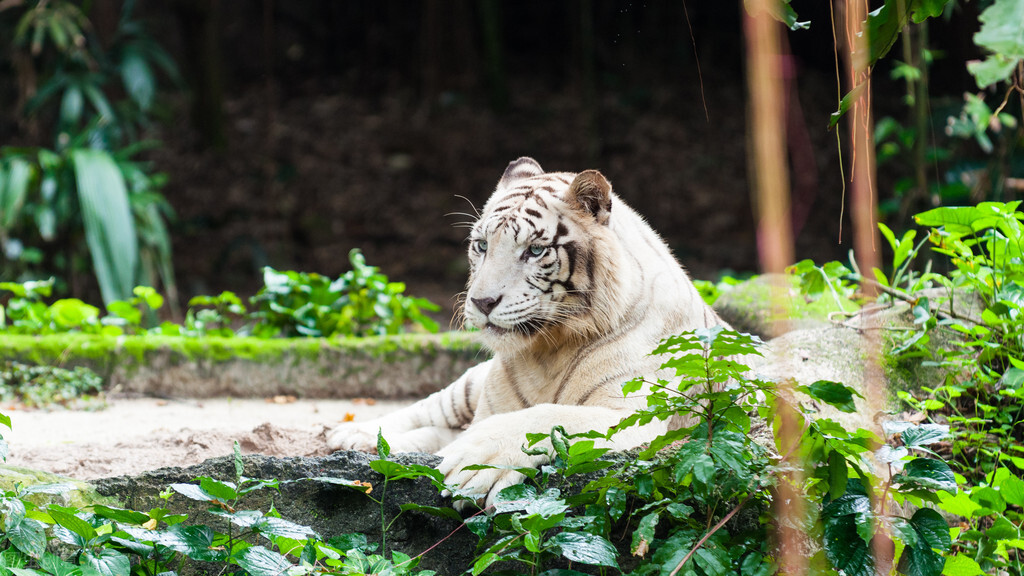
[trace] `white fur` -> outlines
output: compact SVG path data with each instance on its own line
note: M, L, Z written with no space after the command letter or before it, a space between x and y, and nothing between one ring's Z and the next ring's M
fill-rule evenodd
M511 163L471 233L469 253L471 270L464 315L494 354L492 359L474 367L449 386L423 400L375 421L342 424L327 439L331 448L374 451L379 428L395 452L412 451L434 452L444 458L439 468L450 482L491 502L499 490L522 480L521 474L507 470L463 471L469 463L533 467L544 463L545 458L523 454L526 432L547 432L561 424L570 433L604 431L646 402L642 393L624 397L620 385L640 374L653 381L659 370L659 360L648 355L663 338L687 330L723 323L702 299L663 241L641 217L610 191L610 185L599 173L544 173L534 160L524 158ZM620 433L607 445L618 450L636 446L667 430L662 422ZM576 257L571 276L567 265L572 252ZM546 249L535 257L530 247ZM494 310L484 311L490 301Z

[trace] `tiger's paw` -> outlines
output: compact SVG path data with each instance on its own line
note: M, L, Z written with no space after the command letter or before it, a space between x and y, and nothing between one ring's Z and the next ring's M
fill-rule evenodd
M529 455L522 452L519 444L513 445L506 438L483 440L479 444L465 437L472 429L437 453L443 459L437 469L445 475L446 483L457 487L459 493L475 499L477 505L488 509L494 505L497 494L503 489L523 482L526 477L516 468L536 468L548 460L545 456ZM455 507L461 511L467 507L467 502L463 500L455 501ZM493 466L493 468L475 469L466 470L465 468L475 464Z
M327 438L328 447L333 451L340 451L344 450L377 453L377 437L380 426L374 422L364 423L347 423L339 425L329 432Z

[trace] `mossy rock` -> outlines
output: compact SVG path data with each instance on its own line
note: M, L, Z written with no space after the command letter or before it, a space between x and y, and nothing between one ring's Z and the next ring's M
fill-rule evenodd
M26 488L36 488L26 499L40 506L51 503L78 508L82 508L96 504L102 504L110 506L120 506L116 497L101 495L92 484L47 472L3 464L0 468L0 490L17 492Z
M739 284L722 293L714 305L716 312L736 330L768 338L781 332L825 326L830 322L830 317L836 314L856 313L860 306L846 298L840 297L838 301L829 295L813 300L801 294L798 277L786 274L764 274Z
M176 397L266 397L285 394L308 398L349 398L353 397L404 398L425 396L452 382L467 369L488 357L470 333L448 333L436 335L418 334L370 338L324 339L193 338L160 336L130 336L112 337L78 334L38 336L6 336L0 340L0 356L25 363L88 367L104 378L106 388L123 392Z

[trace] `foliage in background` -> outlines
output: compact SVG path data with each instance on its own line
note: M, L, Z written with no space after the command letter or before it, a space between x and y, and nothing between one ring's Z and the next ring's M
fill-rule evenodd
M52 504L36 505L28 498L34 494L61 494L73 488L63 484L45 484L0 492L0 559L5 573L21 576L122 576L190 573L211 562L233 565L252 576L280 576L286 573L295 576L331 574L433 575L431 571L415 571L417 560L395 551L392 562L372 553L376 546L367 543L364 535L346 534L323 540L312 528L283 519L272 507L269 511L239 509L239 498L255 491L279 488L279 481L243 477L241 453L235 444L235 481L222 481L207 477L198 477L195 484L172 484L162 496L169 499L175 494L210 505L208 511L221 521L218 525L189 524L185 514L172 514L167 508L154 508L147 512L101 505L80 509Z
M397 334L407 322L416 323L431 332L436 332L439 325L423 313L424 310L437 311L439 307L425 299L404 296L405 283L392 282L374 266L368 266L362 253L356 248L348 253L352 269L333 281L320 275L291 272L281 273L269 268L264 269L264 286L251 300L258 310L253 315L263 325L285 336L298 336L329 337L337 334L361 336Z
M128 299L137 284L159 285L176 298L167 221L172 211L159 191L166 179L144 163L131 159L151 143L140 142L140 131L151 123L156 101L158 69L175 81L178 76L174 63L132 16L134 1L125 2L115 34L109 39L99 39L84 10L68 0L52 0L44 2L9 3L0 9L0 19L14 19L12 46L21 93L33 95L21 106L22 121L38 132L44 127L53 131L53 146L7 147L0 149L0 274L5 279L57 277L59 292L83 293L77 276L93 275L105 302Z
M855 273L830 278L834 287L854 281L881 290L880 303L904 302L909 306L911 326L886 333L891 355L897 359L939 370L938 381L920 382L919 389L896 391L899 398L934 426L948 426L951 437L943 453L957 473L963 490L958 493L940 489L937 507L963 518L953 543L959 554L950 560L949 574L968 575L1006 571L1012 574L1024 574L1024 481L1024 390L1024 217L1018 200L1010 203L984 202L976 206L936 208L917 215L914 220L928 231L919 241L915 229L898 236L882 224L881 228L894 258L888 272L873 269L868 277ZM832 267L841 271L842 264L832 263L819 267L804 267L803 279L820 279L817 269ZM930 243L934 257L925 258L922 249ZM915 268L919 259L926 260L922 271Z
M54 281L0 282L0 295L10 293L5 305L0 297L0 332L36 335L69 332L109 335L133 334L142 335L149 333L192 337L249 335L263 338L359 336L398 334L411 325L435 333L439 324L424 313L440 308L426 299L404 295L404 283L390 281L377 267L367 265L360 251L353 248L349 256L353 268L334 281L315 273L281 272L266 267L264 274L265 285L250 301L255 310L249 311L237 294L225 292L217 296L197 296L191 299L183 326L166 321L156 326L155 313L164 305L165 299L151 287L135 286L130 299L108 302L105 315L96 307L74 298L63 298L46 305L44 300L52 294Z
M570 437L560 428L524 439L548 452L552 462L538 470L520 470L533 481L501 492L494 509L465 518L465 526L480 538L477 560L469 571L474 575L519 562L518 572L574 574L574 564L617 569L628 563L632 574L769 575L777 570L768 529L773 520L769 510L781 471L796 465L813 472L801 488L809 504L802 531L821 551L811 559L814 569L839 570L853 576L874 574L871 539L892 538L897 572L914 576L937 576L947 566L973 576L990 557L1007 559L1000 566L1019 567L1019 511L1024 484L1004 470L993 473L985 484L960 493L953 473L941 459L925 457L949 435L946 426L888 423L884 442L865 429L850 433L831 419L802 414L803 430L798 444L768 449L754 442L756 415L766 422L777 422L777 412L798 404L791 399L781 403L772 384L753 379L739 358L759 353L757 339L716 327L666 339L657 352L666 356L665 367L676 371L680 381L628 382L627 391L653 384L648 405L611 430ZM98 505L84 511L53 505L39 507L25 499L32 492L59 492L62 487L49 485L9 491L0 496L0 559L21 576L44 574L100 573L121 576L179 571L192 561L233 563L252 576L354 573L413 574L419 559L394 551L388 557L374 553L365 536L348 534L325 539L308 527L280 518L276 512L238 509L239 497L254 490L276 489L280 482L245 478L236 444L234 482L198 477L198 484L174 484L169 491L210 505L209 511L224 522L213 526L188 524L185 518L160 507L144 513ZM383 513L388 482L423 477L462 500L475 498L448 485L434 468L390 462L387 441L378 437L378 458L370 467L385 478L377 487L363 479L325 478L299 479L343 485L363 492L381 504L381 528L385 538L392 522ZM693 425L664 434L626 461L607 460L595 441L627 427L681 414L694 415ZM855 411L855 392L839 383L821 381L799 389L813 400L844 412ZM957 530L956 549L947 522L934 510L933 505L986 522L987 530ZM400 508L462 519L455 510L405 503ZM632 560L620 555L613 543L628 534ZM867 457L871 455L886 468L877 471ZM584 478L592 479L581 492L576 490Z
M36 366L10 361L0 362L0 400L7 404L16 403L30 408L47 407L55 404L81 406L83 401L89 405L94 398L102 394L103 388L102 378L87 368L77 367L71 369L49 366Z

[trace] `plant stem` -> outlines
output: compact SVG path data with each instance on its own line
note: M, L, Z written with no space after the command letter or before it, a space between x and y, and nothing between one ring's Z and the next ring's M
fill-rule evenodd
M754 493L749 491L742 501L731 511L725 516L701 538L693 548L679 563L668 576L676 576L685 564L702 545L743 507Z

